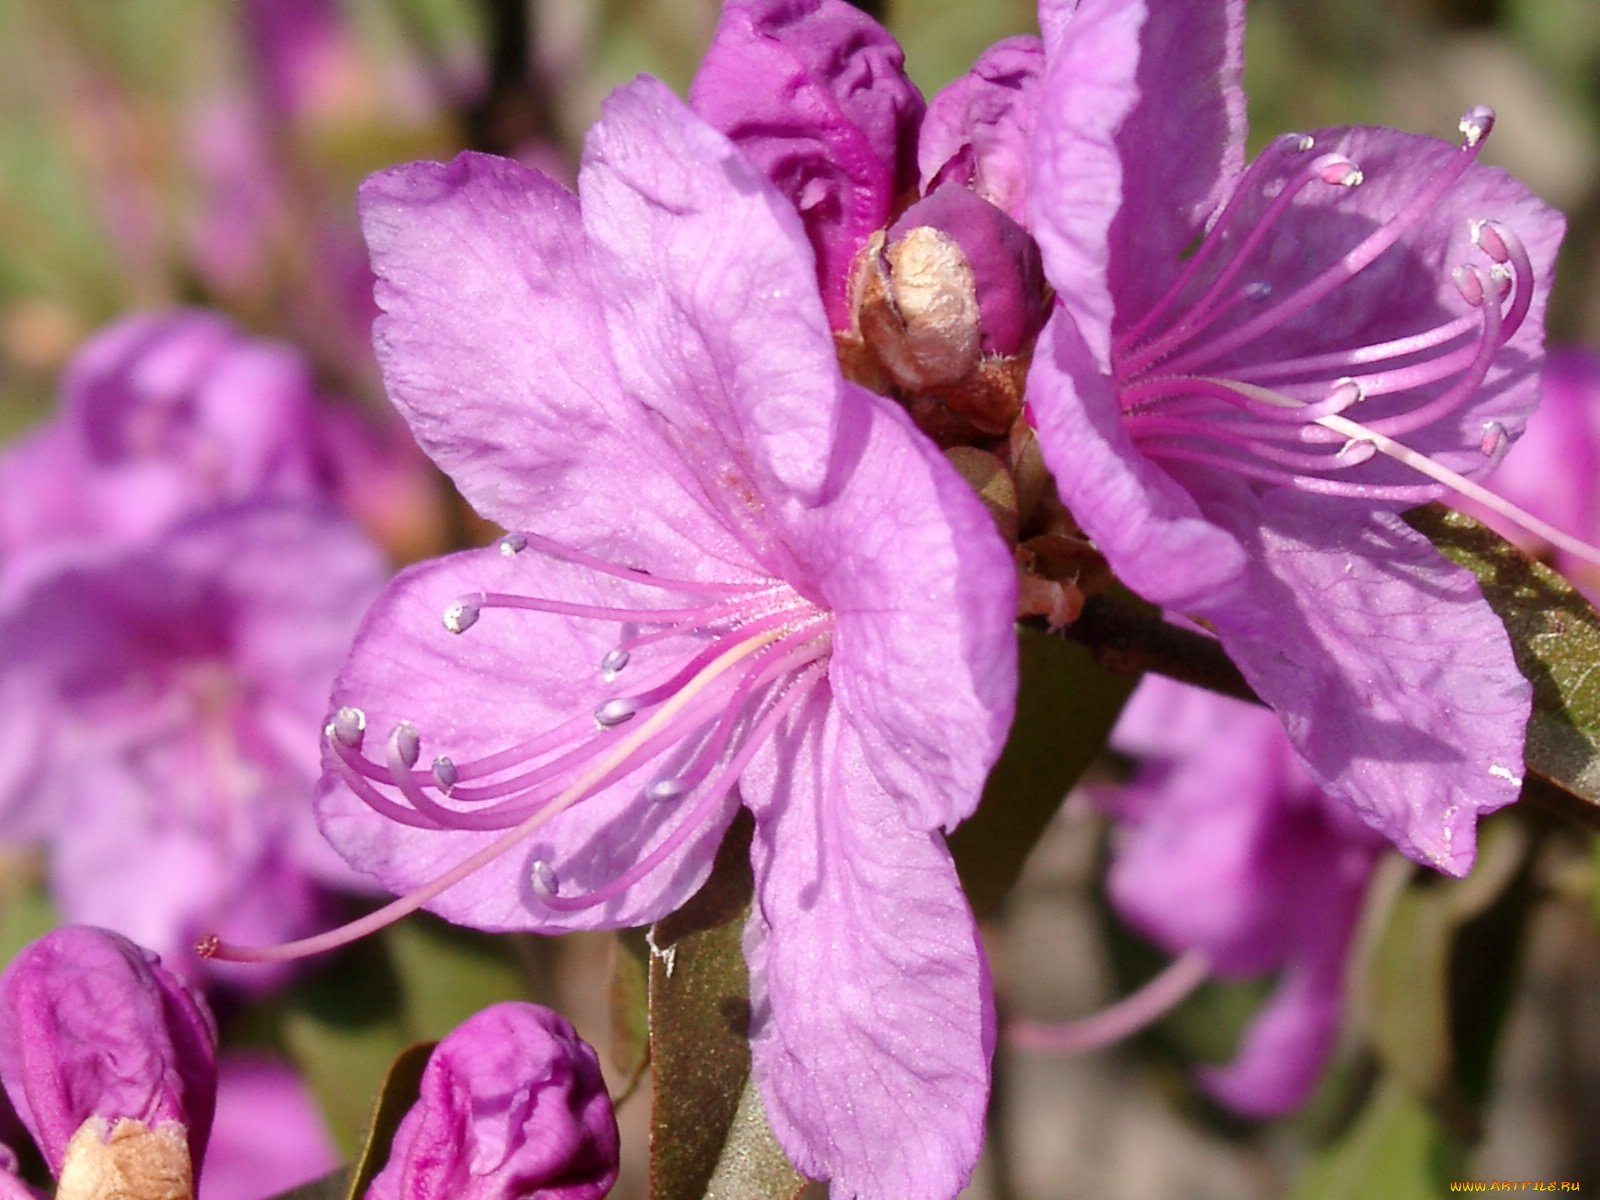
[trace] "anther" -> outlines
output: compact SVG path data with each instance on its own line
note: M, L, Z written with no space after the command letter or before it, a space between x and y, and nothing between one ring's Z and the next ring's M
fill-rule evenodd
M445 608L442 618L445 629L454 634L459 634L464 632L477 622L483 601L483 592L458 598Z
M1474 244L1497 264L1509 263L1511 257L1509 249L1500 235L1498 228L1494 222L1487 220L1476 220L1471 223L1471 238Z
M654 802L665 802L675 800L683 796L688 789L684 781L675 777L665 777L652 781L644 790L644 794L647 799Z
M1295 152L1300 153L1309 152L1316 145L1314 136L1303 133L1292 132L1282 135L1281 140L1285 146Z
M1337 381L1330 391L1328 399L1337 402L1341 411L1345 408L1360 402L1365 398L1365 391L1359 381L1349 377L1344 377Z
M514 557L527 547L527 537L520 533L511 533L506 535L499 541L498 546L500 553L506 557Z
M351 749L359 749L363 740L366 727L366 715L361 709L350 706L343 706L336 713L326 728L327 735L338 740L344 746Z
M559 881L555 871L548 863L542 860L536 860L530 865L529 874L531 887L536 896L543 900L550 900L558 895Z
M611 682L629 663L631 656L627 650L617 648L608 652L603 658L600 665L603 676L606 682Z
M1330 185L1349 187L1359 186L1364 180L1364 173L1355 163L1343 155L1330 154L1313 166L1320 180Z
M1484 423L1482 435L1480 442L1480 450L1485 457L1493 459L1500 455L1504 450L1509 440L1506 429L1500 422L1492 420Z
M1462 298L1474 308L1483 306L1485 296L1482 278L1479 273L1465 266L1458 266L1453 269L1451 278Z
M1470 149L1476 147L1491 131L1495 122L1495 114L1493 109L1487 106L1479 105L1468 111L1461 119L1458 127L1465 140L1465 148Z
M1370 460L1377 452L1376 446L1370 441L1356 438L1352 438L1344 443L1335 456L1343 466L1357 466Z
M458 771L452 760L445 756L439 756L434 759L432 766L432 774L435 782L439 789L447 795L453 790L458 778Z
M594 712L594 718L597 724L604 728L616 727L631 719L638 712L638 705L633 699L626 697L616 697L597 706Z
M416 765L420 752L420 737L414 725L408 721L402 721L395 727L390 736L389 743L390 753L408 770Z

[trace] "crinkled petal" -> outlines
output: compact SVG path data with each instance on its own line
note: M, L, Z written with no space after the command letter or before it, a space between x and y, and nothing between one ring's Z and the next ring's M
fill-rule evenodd
M715 37L691 89L690 104L709 124L727 134L799 213L816 255L823 300L833 329L850 327L848 287L853 259L871 233L887 225L896 198L915 182L915 138L924 107L921 95L905 76L901 48L877 22L843 0L735 0L725 5Z
M822 599L835 615L834 647L829 672L836 702L852 726L874 775L915 829L950 828L972 812L1010 727L1016 692L1015 570L987 510L930 441L917 432L899 406L852 387L857 424L843 431L854 456L830 480L828 504L796 514L790 535L798 556L808 564Z
M453 600L480 592L518 593L580 604L671 608L672 598L526 551L512 559L492 548L425 562L402 573L370 611L334 690L332 705L355 705L367 715L366 755L381 765L390 733L400 721L411 721L420 733L422 770L441 754L460 767L571 723L573 747L602 735L590 715L605 699L637 689L654 674L680 668L697 646L676 638L640 648L616 683L604 681L599 663L617 644L619 624L526 611L487 610L460 636L447 632L440 617ZM642 925L671 912L690 897L708 873L720 835L738 804L732 797L665 863L612 901L566 914L545 908L533 894L528 869L538 859L555 869L563 894L584 893L612 882L663 842L685 816L679 806L646 800L642 788L668 768L659 760L637 767L612 786L572 807L520 846L449 890L428 907L449 919L483 929L545 931ZM349 862L398 894L413 891L499 837L494 831L417 829L375 812L345 786L330 761L316 804L325 835ZM632 730L625 724L604 735L618 741Z
M968 1180L982 1142L994 1024L989 978L973 920L940 835L908 829L898 807L863 767L855 730L819 695L789 734L747 772L743 789L758 821L752 852L758 893L744 942L751 973L753 1070L778 1140L802 1174L831 1181L832 1195L872 1200L954 1196Z
M1245 553L1239 539L1206 518L1186 489L1137 450L1122 421L1113 382L1101 371L1067 311L1058 310L1044 329L1028 379L1029 402L1042 453L1055 478L1062 499L1126 585L1150 601L1184 612L1225 597L1239 586L1245 569Z
M725 137L704 123L657 81L643 79L612 94L588 141L580 179L586 229L595 248L595 268L623 388L665 423L665 435L696 475L727 523L769 562L776 553L766 506L819 501L832 468L844 391L832 337L818 298L811 251L793 208Z
M1020 224L1026 224L1032 167L1031 147L1046 60L1040 40L1026 36L1004 39L979 56L970 72L944 88L929 104L917 143L922 194L927 195L940 183L955 182L971 188Z
M1280 490L1265 495L1258 515L1234 504L1212 513L1250 545L1253 559L1248 595L1205 614L1254 689L1278 714L1312 777L1411 857L1453 875L1464 875L1473 861L1476 818L1516 800L1522 783L1524 734L1532 692L1517 668L1506 632L1470 573L1445 561L1427 540L1392 514L1333 509L1318 497Z
M152 1125L174 1121L186 1127L193 1161L203 1158L216 1099L215 1024L201 997L163 967L158 958L115 933L83 926L69 926L50 933L17 954L0 980L0 1080L54 1173L59 1172L68 1141L89 1118L130 1119Z
M712 558L728 540L681 478L677 457L645 416L619 389L574 196L544 176L505 159L465 153L449 164L415 163L376 174L360 190L363 225L378 278L375 343L390 397L406 416L420 445L440 464L482 516L512 529L529 527L578 548L646 565L665 565L669 559Z

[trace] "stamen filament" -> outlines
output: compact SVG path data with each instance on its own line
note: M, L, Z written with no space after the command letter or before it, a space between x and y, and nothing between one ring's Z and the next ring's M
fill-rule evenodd
M1006 1040L1010 1045L1028 1051L1056 1054L1080 1053L1107 1047L1149 1027L1172 1011L1208 977L1212 969L1208 958L1200 950L1189 950L1180 955L1141 988L1097 1014L1076 1021L1048 1023L1013 1017L1005 1027Z

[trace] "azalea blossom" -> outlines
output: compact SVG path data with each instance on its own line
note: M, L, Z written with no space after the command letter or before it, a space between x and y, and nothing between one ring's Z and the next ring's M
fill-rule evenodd
M1563 220L1508 176L1476 162L1494 121L1487 108L1466 114L1459 145L1385 129L1353 127L1284 136L1245 166L1241 3L1085 0L1061 27L1040 92L1029 208L1058 306L1037 351L1027 390L1042 449L1065 502L1125 583L1150 600L1204 621L1283 723L1312 778L1415 858L1457 875L1471 866L1476 816L1517 799L1529 697L1502 627L1468 573L1449 564L1397 515L1406 506L1476 486L1537 403L1543 309Z
M984 506L898 407L842 379L805 229L791 206L736 148L652 80L616 92L588 140L578 198L539 173L485 155L397 168L367 182L361 204L384 311L376 338L389 392L422 443L483 516L511 531L498 543L404 571L369 616L335 691L319 810L324 832L348 860L406 898L334 935L264 951L212 943L221 957L271 959L333 946L421 905L482 929L552 931L644 925L678 908L705 880L721 837L741 803L755 814L755 901L744 944L751 975L753 1068L774 1132L798 1168L847 1196L954 1196L969 1175L981 1141L993 1024L987 969L941 833L971 813L1010 724L1015 684L1015 572Z
M1201 1072L1205 1088L1235 1110L1254 1117L1278 1116L1303 1104L1318 1081L1337 1037L1348 953L1366 886L1384 841L1309 780L1277 721L1265 709L1152 676L1140 684L1113 732L1112 747L1139 756L1143 764L1128 785L1096 793L1117 821L1107 887L1114 909L1140 931L1174 954L1199 952L1214 975L1234 980L1278 973L1275 992L1244 1032L1233 1063Z

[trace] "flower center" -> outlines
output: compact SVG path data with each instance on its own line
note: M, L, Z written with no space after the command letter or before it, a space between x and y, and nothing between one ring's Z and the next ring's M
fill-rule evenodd
M623 874L586 895L563 895L556 863L539 860L529 866L533 892L547 908L570 911L612 900L666 861L718 811L742 772L784 718L824 680L832 645L833 616L779 579L732 584L672 579L606 562L529 533L514 533L500 541L501 553L514 557L532 550L608 577L683 598L680 606L605 607L512 593L474 592L454 600L442 612L443 636L473 636L481 623L530 611L619 626L618 641L596 662L594 704L569 719L487 755L466 759L439 754L423 767L423 733L409 720L394 724L377 755L367 752L367 717L360 709L347 706L336 711L324 731L332 762L351 791L379 815L408 826L433 831L504 831L504 836L412 894L341 930L279 948L227 947L209 938L202 949L217 957L269 961L331 949L406 914L520 844L563 811L619 786L638 787L644 799L686 810L671 832ZM654 666L639 670L641 651L666 645L671 654L651 654Z

